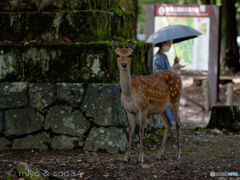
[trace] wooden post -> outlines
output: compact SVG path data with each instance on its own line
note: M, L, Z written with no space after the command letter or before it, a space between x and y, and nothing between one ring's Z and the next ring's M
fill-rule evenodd
M211 104L211 100L209 87L208 80L203 80L203 91L204 103L204 107L205 111L208 111L210 108Z
M209 48L209 64L208 75L209 85L211 97L211 103L214 104L218 101L219 89L219 67L220 47L221 23L220 18L221 20L221 8L218 6L211 5L210 8L210 43Z
M227 85L226 98L227 96L226 101L226 105L232 106L233 104L233 83L228 83Z

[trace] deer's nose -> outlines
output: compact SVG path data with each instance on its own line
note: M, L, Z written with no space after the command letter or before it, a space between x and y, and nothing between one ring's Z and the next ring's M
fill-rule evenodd
M123 68L127 68L127 64L125 63L123 63L122 66Z

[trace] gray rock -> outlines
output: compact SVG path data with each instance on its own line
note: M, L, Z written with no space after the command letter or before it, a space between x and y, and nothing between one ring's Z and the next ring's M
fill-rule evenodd
M123 129L113 127L107 128L99 127L101 128L92 128L89 135L88 136L84 146L84 150L87 151L93 151L104 150L110 153L124 152L126 150L127 144L127 137L125 133L124 134Z
M82 114L80 111L72 111L72 108L69 106L53 106L55 107L50 108L46 117L45 124L45 129L50 129L55 133L61 134L74 136L83 137L90 127L90 124Z
M40 149L44 150L48 149L48 144L50 144L51 139L47 133L40 133L42 134L34 135L30 135L26 137L17 139L16 138L13 142L12 149Z
M28 104L27 87L27 83L15 82L13 83L0 83L0 109L9 109L13 108L26 107Z
M133 38L133 17L130 13L122 12L121 17L116 13L108 11L94 11L82 11L65 13L61 12L55 12L51 11L45 12L39 12L35 11L30 13L23 12L5 13L0 10L0 23L2 28L0 30L0 41L7 40L19 42L25 38L29 40L53 41L58 39L62 39L66 36L74 42L105 40L115 35L118 36L121 31L121 38ZM91 48L86 51L91 51ZM56 67L59 68L59 63ZM64 65L69 67L69 64ZM118 24L122 26L119 28ZM32 6L29 3L28 6ZM96 30L96 24L98 27ZM55 67L57 65L52 65ZM50 48L47 49L50 51ZM82 63L78 68L82 65Z
M85 142L86 141L82 138L79 138L78 142L78 146L83 147Z
M51 148L56 149L73 149L76 143L77 145L78 141L78 138L76 137L71 137L63 135L61 136L57 136L52 139L51 144Z
M0 137L0 150L7 150L10 148L8 147L11 143L5 138Z
M156 131L158 129L163 128L163 124L162 117L161 115L148 115L147 120L145 126L144 132L146 133L150 133ZM140 121L139 120L139 116L136 116L136 124L135 133L134 142L139 142L139 135L138 137L139 133L138 131L139 129L139 125ZM129 130L129 126L128 125L126 129L128 133Z
M68 103L73 106L78 106L79 104L82 100L84 93L84 91L83 84L77 83L57 83L57 98L59 101L63 101Z
M6 136L17 135L15 136L22 135L32 133L38 131L42 129L44 125L44 118L41 114L37 112L33 109L29 107L26 108L6 111L5 116L5 129L4 133Z
M145 125L146 132L150 132L158 129L163 127L163 125L162 116L160 115L150 115L147 117L147 121Z
M86 116L93 118L93 122L100 126L117 126L128 127L128 121L125 109L123 107L121 104L120 95L120 89L119 85L113 84L89 84L88 88L87 89L85 97L83 101L81 109L86 112ZM163 127L161 116L157 115L149 115L145 126L146 130L150 132L150 131ZM139 126L139 117L136 117L137 121L137 126Z
M29 84L29 92L30 102L30 106L39 110L39 111L43 110L43 109L48 107L53 104L56 100L55 92L56 90L54 85L53 84L45 83L32 83L34 84Z
M126 114L122 106L121 107L120 96L120 90L119 85L109 84L89 84L87 90L81 109L86 112L86 116L93 118L93 122L100 126L126 126L127 124Z
M4 133L3 132L4 120L4 113L0 111L0 134Z

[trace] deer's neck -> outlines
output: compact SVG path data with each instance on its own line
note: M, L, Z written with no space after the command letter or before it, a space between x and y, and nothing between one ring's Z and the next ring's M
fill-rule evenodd
M129 96L131 93L131 87L132 89L131 84L131 77L129 69L128 71L124 71L120 70L120 84L122 92L124 95Z

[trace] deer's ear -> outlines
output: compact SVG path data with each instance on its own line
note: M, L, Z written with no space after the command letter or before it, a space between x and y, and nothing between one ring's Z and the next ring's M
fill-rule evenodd
M112 45L112 46L114 49L115 50L119 47L117 45L113 40Z
M134 51L136 47L135 43L131 43L130 47L132 50L133 51Z

